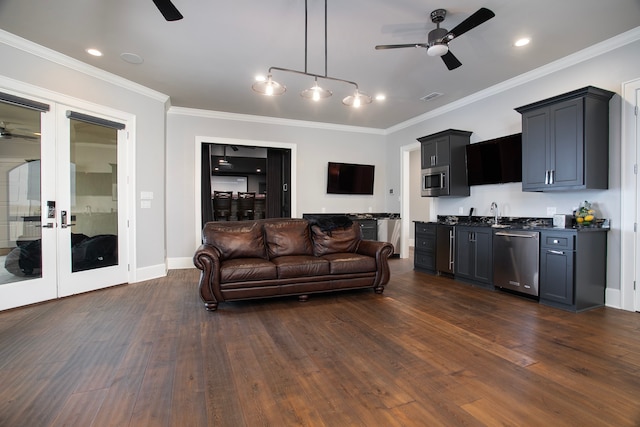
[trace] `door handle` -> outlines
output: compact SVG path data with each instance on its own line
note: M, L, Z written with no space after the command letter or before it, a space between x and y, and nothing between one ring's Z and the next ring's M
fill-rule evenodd
M54 228L54 224L52 223L48 223L44 225L41 225L41 228Z
M61 210L61 228L66 229L66 228L74 226L75 224L67 222L67 211L63 210L62 212Z

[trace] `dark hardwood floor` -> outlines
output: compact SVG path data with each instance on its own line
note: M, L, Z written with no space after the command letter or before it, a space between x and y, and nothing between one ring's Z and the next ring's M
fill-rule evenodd
M221 304L218 312L205 312L197 292L198 270L172 270L166 278L107 289L0 313L0 427L32 426L333 426L640 426L640 314L605 308L574 314L543 306L509 294L488 291L446 279L412 271L412 260L392 259L393 276L383 295L362 291L313 296L303 304L292 298Z

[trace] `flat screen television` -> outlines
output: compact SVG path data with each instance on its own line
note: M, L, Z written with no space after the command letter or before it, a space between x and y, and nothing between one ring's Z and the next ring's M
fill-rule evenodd
M471 186L476 185L495 184L499 183L522 182L522 133L511 135L478 143L472 144L466 146L468 184Z
M328 194L343 194L366 195L373 195L374 177L375 165L367 165L343 163L328 162L327 191Z

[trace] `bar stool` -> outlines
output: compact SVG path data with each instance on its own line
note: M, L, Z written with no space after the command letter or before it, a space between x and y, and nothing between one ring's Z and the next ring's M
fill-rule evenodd
M238 220L251 220L255 219L255 192L238 192L238 197L237 216Z
M232 191L214 191L213 202L214 220L217 221L223 220L228 221L230 220L232 207Z

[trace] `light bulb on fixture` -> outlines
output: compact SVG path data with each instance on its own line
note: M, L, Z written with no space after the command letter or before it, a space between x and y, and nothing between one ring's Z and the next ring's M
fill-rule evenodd
M311 88L303 90L300 94L303 98L308 99L315 101L329 97L332 95L332 92L326 89L320 87L317 82L317 78L316 76L314 86Z
M268 96L282 95L286 90L286 87L273 80L270 73L265 81L256 81L252 86L252 88L255 92Z
M372 98L368 95L364 93L360 93L357 88L352 96L350 95L344 98L342 101L343 104L351 107L358 108L362 105L368 104L372 102Z

